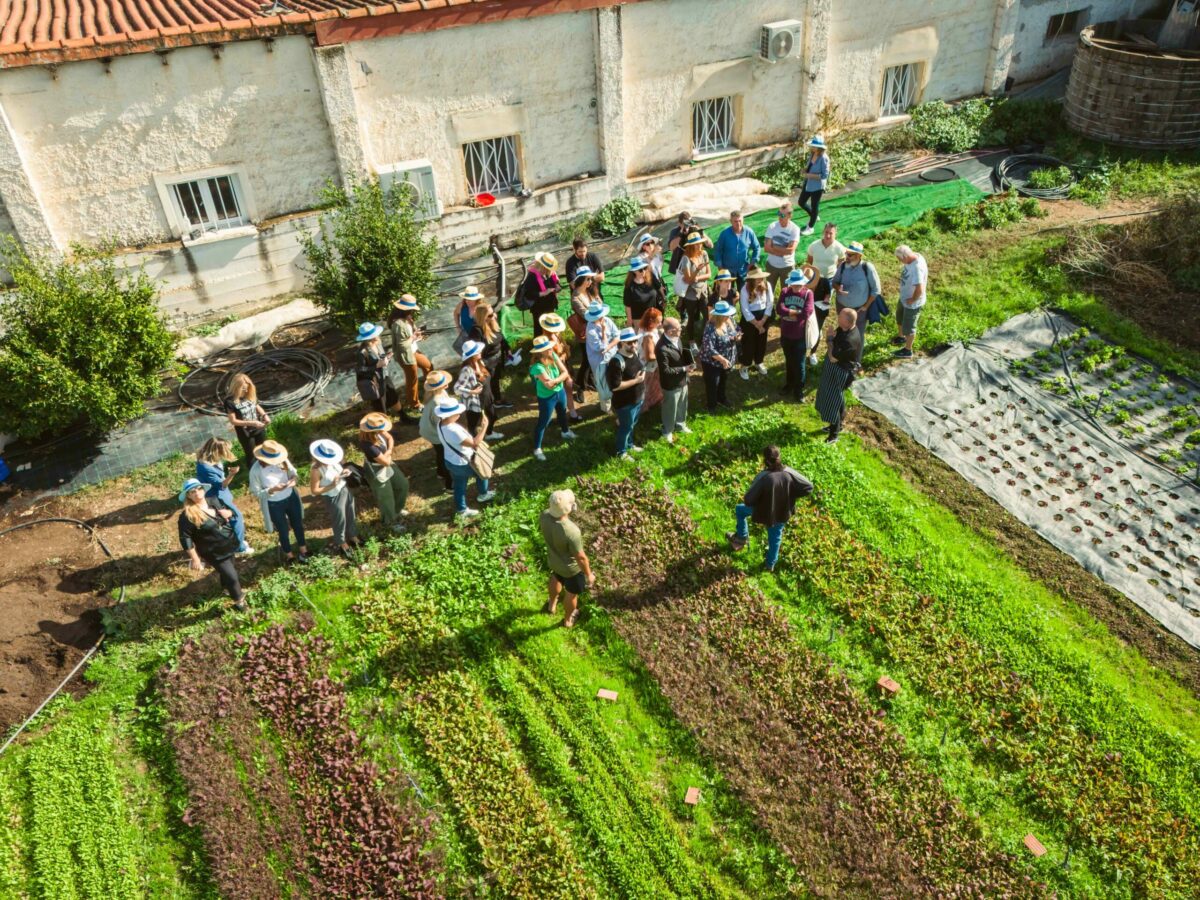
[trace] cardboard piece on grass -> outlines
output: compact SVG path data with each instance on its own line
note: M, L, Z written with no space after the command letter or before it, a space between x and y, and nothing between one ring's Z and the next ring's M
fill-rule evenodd
M1025 836L1023 842L1026 848L1036 857L1041 857L1045 855L1047 851L1045 847L1035 836L1030 833Z
M698 805L700 798L700 789L696 787L689 787L685 794L684 803L691 806L695 806Z
M618 692L612 690L600 688L595 697L611 702L615 702L618 697Z

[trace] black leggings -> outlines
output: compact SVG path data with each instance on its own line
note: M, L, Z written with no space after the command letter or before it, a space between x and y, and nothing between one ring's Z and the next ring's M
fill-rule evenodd
M727 405L726 387L729 370L715 364L703 363L702 367L706 391L707 409L712 412L718 408L718 404Z
M256 429L252 432L244 431L240 429L237 432L238 439L245 456L247 473L253 465L255 461L254 450L264 442L265 438L265 429Z
M203 561L212 566L216 572L221 585L233 601L240 601L244 595L234 563L234 557L230 556L220 560L214 560L202 557Z
M741 326L743 336L739 350L740 361L745 366L758 365L764 361L768 340L769 326L765 327L761 333L752 322L744 322Z
M809 214L809 220L808 227L813 228L818 218L819 207L824 190L811 191L804 189L799 197L798 206Z

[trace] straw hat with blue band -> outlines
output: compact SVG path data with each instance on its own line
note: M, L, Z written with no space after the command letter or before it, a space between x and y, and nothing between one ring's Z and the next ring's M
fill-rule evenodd
M206 488L206 485L195 478L188 478L183 484L177 499L181 502L185 501L186 497L189 492L198 488Z
M576 269L574 279L575 283L584 278L593 277L595 274L591 268L587 266L581 266Z
M734 307L725 301L721 300L714 305L712 310L712 314L717 316L730 317L734 315L735 311Z
M644 258L639 256L630 261L629 271L634 272L640 271L649 267L650 263Z
M531 354L537 354L544 353L552 350L555 345L555 341L545 335L541 335L534 339L531 346Z
M467 408L458 401L454 401L448 404L441 404L436 407L435 413L439 419L443 419L462 414Z
M427 375L424 383L426 389L435 390L439 390L449 385L452 380L452 376L448 372L441 370L436 370L431 372Z
M417 311L419 308L416 298L412 295L406 294L401 296L398 300L394 301L393 306L400 311Z
M734 281L735 277L728 269L720 269L717 273L715 279L717 281Z
M584 316L585 320L590 323L595 322L609 315L610 311L610 307L601 303L593 303L587 310Z
M361 431L376 433L391 430L393 424L389 418L382 413L376 412L371 412L366 415L360 420L359 427Z
M482 300L483 296L476 286L470 285L465 288L459 295L462 299L469 301L475 301Z
M318 439L310 444L309 450L311 457L319 462L329 465L337 465L344 459L344 452L340 445L330 439Z
M465 362L481 354L485 346L482 342L476 341L466 341L462 347L462 361Z
M794 270L789 273L786 284L793 287L801 287L807 285L810 281L809 276L804 272L800 270Z
M822 135L816 135L808 141L807 145L812 148L822 149L826 149L826 144Z
M373 323L362 323L359 327L355 339L356 342L364 342L372 340L380 336L383 331L382 327Z
M864 245L858 241L852 241L845 245L845 253L854 253L860 255L864 255Z
M266 440L254 450L254 455L257 460L268 465L279 465L287 461L288 457L288 453L287 448L280 443L273 440Z
M539 317L539 323L544 332L555 334L565 331L566 327L566 322L556 313L545 313Z
M635 342L638 338L638 332L633 327L627 327L620 330L618 340L623 343Z

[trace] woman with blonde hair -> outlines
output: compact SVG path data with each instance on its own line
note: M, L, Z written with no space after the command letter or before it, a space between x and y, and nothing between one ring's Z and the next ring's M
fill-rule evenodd
M262 503L265 508L264 520L270 521L278 535L279 544L285 567L297 559L302 563L307 562L308 556L303 519L303 509L298 490L298 473L288 458L288 451L282 444L269 439L255 450L255 463L250 472L250 490ZM289 534L289 527L296 538L297 556L293 555Z
M356 374L356 383L362 399L370 410L384 412L390 401L386 373L387 367L392 358L392 353L384 348L380 338L384 329L379 324L365 322L359 325L355 340L358 345L358 360Z
M206 488L206 497L219 499L233 514L231 522L239 541L238 554L249 555L255 551L248 545L245 538L245 522L244 517L234 502L230 485L240 470L236 465L226 468L224 464L235 459L229 441L218 437L211 437L201 446L196 455L196 477Z
M394 460L395 444L391 432L393 422L385 415L374 411L360 419L358 445L364 456L368 484L379 508L382 525L397 533L403 533L406 529L399 519L404 513L410 489L408 480Z
M221 584L239 610L245 610L244 594L234 563L239 541L232 525L233 513L219 498L206 496L206 486L197 479L186 479L178 496L183 506L178 522L179 543L188 554L192 571L202 571L205 563L216 570Z
M559 360L559 366L568 376L563 384L566 395L567 408L569 420L573 422L582 420L583 416L578 412L573 380L570 376L570 365L571 347L561 338L567 328L567 324L557 313L548 313L539 318L543 329L543 336L551 338L553 342L553 349Z
M310 455L313 461L310 474L310 488L313 495L321 497L330 516L334 546L345 559L352 559L352 545L358 544L356 518L355 499L347 481L351 471L343 465L344 453L340 445L331 440L319 439L310 444Z
M551 253L543 252L537 254L532 265L528 269L522 288L523 296L532 301L529 310L534 320L534 337L540 336L541 332L538 320L541 315L556 311L558 303L557 295L561 287L556 271L557 260Z
M265 439L266 430L271 420L269 416L258 402L256 388L249 376L243 373L237 373L231 380L228 394L222 403L244 453L247 467L253 465L255 448L262 444Z
M538 407L538 417L534 431L534 458L544 462L546 458L542 448L543 439L552 417L556 415L563 440L572 440L577 436L571 430L567 415L567 389L563 386L569 384L569 373L555 349L555 340L550 334L544 334L534 339L531 349L532 363L529 374L535 385ZM561 322L561 317L554 316Z
M748 271L745 283L740 292L741 328L743 337L741 347L743 362L738 373L743 380L748 380L752 371L763 375L768 374L764 362L769 335L769 325L774 312L774 296L768 281L768 272L753 266Z
M494 406L498 408L511 408L512 404L504 400L501 391L501 379L511 350L500 326L498 317L493 307L484 301L476 305L474 315L474 324L468 335L468 340L483 344L482 361L489 375L489 382Z
M686 320L686 339L691 342L701 335L707 318L709 287L709 279L711 275L711 264L705 248L705 236L699 232L694 232L683 243L683 257L678 268L676 277L680 311Z
M659 378L656 351L657 344L661 334L662 314L659 310L651 308L643 315L638 326L638 355L642 362L646 376L643 383L644 393L642 412L655 406L662 400L663 394Z
M397 404L402 420L408 421L408 411L419 414L421 410L419 391L419 372L426 375L434 368L428 357L417 349L419 340L425 335L416 325L415 316L419 308L416 298L410 294L404 294L394 302L388 320L392 341L392 350L396 363L403 373L405 384L405 394Z

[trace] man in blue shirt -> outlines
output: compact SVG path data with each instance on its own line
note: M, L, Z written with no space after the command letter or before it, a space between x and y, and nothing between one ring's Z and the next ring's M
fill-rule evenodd
M717 269L726 269L736 277L739 291L744 284L748 268L752 265L756 265L760 254L759 240L752 230L745 228L742 215L737 210L730 213L730 226L721 233L714 248L713 257Z

